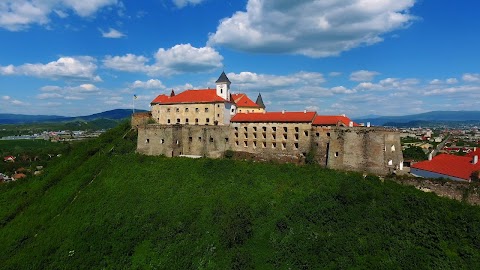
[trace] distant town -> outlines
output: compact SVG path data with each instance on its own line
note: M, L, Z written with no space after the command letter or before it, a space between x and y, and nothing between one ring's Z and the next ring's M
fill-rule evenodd
M107 130L104 129L100 130L91 131L87 130L83 131L84 130L71 131L67 130L57 131L45 131L31 135L25 135L7 136L0 138L0 140L37 140L37 139L50 141L53 142L60 142L77 141L86 139L95 138L99 136Z

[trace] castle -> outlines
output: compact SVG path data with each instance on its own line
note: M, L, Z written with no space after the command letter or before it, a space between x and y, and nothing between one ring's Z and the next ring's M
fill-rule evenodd
M175 95L173 89L170 95L159 95L151 103L151 113L136 113L132 118L132 126L138 128L137 152L148 155L183 156L192 156L216 158L223 157L227 151L240 152L265 160L303 161L308 156L316 163L327 168L358 171L383 175L404 169L399 133L393 130L383 128L358 125L345 116L324 116L312 111L294 112L267 112L260 93L254 103L246 94L232 94L230 88L231 82L223 71L216 83L216 89L187 90Z

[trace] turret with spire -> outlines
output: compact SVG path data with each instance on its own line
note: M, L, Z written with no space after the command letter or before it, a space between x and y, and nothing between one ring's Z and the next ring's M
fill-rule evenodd
M230 81L226 75L224 71L222 73L215 83L216 83L216 94L224 99L228 101L230 101L230 86L231 82Z
M265 109L265 107L261 94L259 93L255 103L261 108Z

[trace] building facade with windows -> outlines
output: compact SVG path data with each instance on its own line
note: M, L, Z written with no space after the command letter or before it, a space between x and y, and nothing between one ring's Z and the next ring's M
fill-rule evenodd
M224 156L226 151L241 152L266 160L301 161L308 155L314 157L315 162L324 167L381 174L400 172L403 168L403 158L399 132L382 128L360 126L344 115L336 116L323 116L311 111L295 112L266 112L261 95L253 102L245 94L230 94L230 82L224 72L216 82L216 89L187 90L177 95L172 91L171 96L161 95L152 101L151 118L155 124L147 124L144 118L146 114L142 115L142 121L135 121L136 117L132 117L132 125L137 122L138 135L137 152L149 155L164 155L169 157L187 155L217 158Z

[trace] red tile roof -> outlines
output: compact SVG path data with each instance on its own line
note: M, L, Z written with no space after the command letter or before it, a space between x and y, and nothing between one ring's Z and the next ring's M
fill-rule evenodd
M238 113L232 117L231 122L257 122L264 123L268 122L289 123L311 123L316 116L316 112L266 112L264 113Z
M476 149L476 150L469 153L464 156L471 157L472 157L476 155L480 157L480 149Z
M470 176L473 171L480 170L480 162L476 164L472 164L472 159L471 157L451 155L447 154L439 154L429 161L424 161L413 164L410 168L413 168L436 173L463 179L470 180Z
M160 94L162 95L158 95L151 103L152 104L156 104L166 102L164 101L168 100L169 96L168 96L164 94Z
M233 100L237 106L238 107L247 107L256 108L260 108L260 106L254 102L245 94L241 93L242 94L233 94L231 95Z
M174 96L160 95L150 103L155 104L171 104L188 103L186 104L192 103L196 103L229 102L216 94L216 89L203 89L199 90L187 90Z
M313 122L313 125L326 126L337 125L340 123L348 127L351 120L347 117L342 115L338 116L317 115ZM352 126L359 126L358 124L354 122Z

